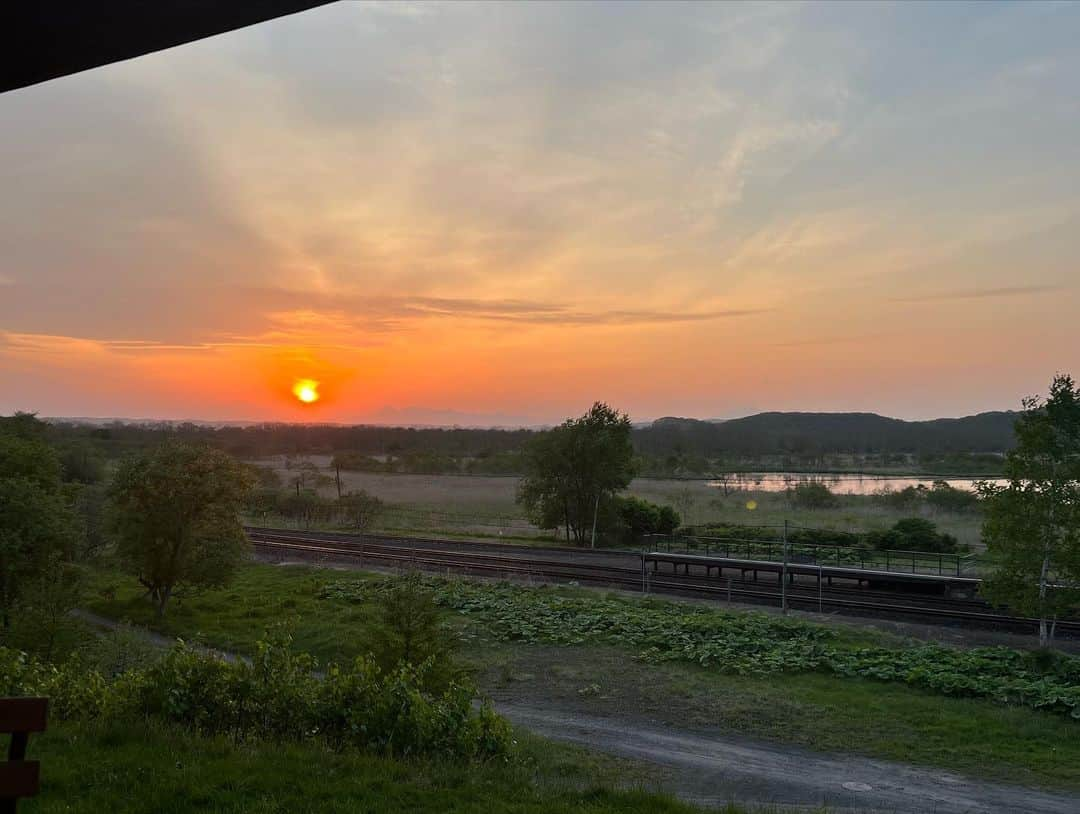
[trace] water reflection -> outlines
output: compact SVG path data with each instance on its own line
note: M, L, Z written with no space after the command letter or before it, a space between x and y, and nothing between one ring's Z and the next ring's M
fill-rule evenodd
M761 473L749 472L745 473L733 473L708 482L707 486L734 491L742 490L749 491L782 492L801 483L817 482L826 484L832 492L838 494L869 495L885 491L900 491L908 487L924 486L930 488L935 481L943 481L956 489L973 490L976 482L983 480L999 485L1006 484L1005 480L990 478L955 478L909 477L873 475L857 473L830 474L785 472L775 472Z

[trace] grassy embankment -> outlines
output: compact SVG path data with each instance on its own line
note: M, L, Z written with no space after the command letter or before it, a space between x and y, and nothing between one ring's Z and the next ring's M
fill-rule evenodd
M474 672L482 690L499 699L563 707L584 712L626 715L682 727L701 728L839 752L849 752L961 771L998 780L1080 789L1080 724L1057 715L975 699L947 697L910 686L810 672L778 672L761 675L728 675L714 668L676 661L648 665L634 659L634 650L615 644L552 645L544 642L510 642L488 635L491 618L446 612L460 642L462 657ZM232 588L205 593L176 604L159 623L131 581L103 574L98 583L115 587L115 596L88 602L89 609L115 619L128 619L171 635L194 638L224 649L245 652L268 625L290 622L297 648L311 652L323 661L348 659L364 651L376 616L374 603L326 596L323 587L356 577L336 570L255 565L244 568ZM902 644L875 634L844 630L830 634L832 643L840 648L882 644L902 649ZM591 592L558 589L559 595L597 597ZM632 597L610 600L639 605ZM659 608L671 603L648 599Z

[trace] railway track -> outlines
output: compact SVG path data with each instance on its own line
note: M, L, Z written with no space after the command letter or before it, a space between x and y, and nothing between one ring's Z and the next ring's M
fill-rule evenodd
M290 556L319 561L342 560L362 565L366 561L493 577L535 578L540 581L575 582L664 594L703 597L775 606L781 602L779 584L644 571L635 552L587 551L572 549L531 549L506 544L468 543L432 538L401 538L371 535L363 538L335 533L248 529L248 537L258 552L272 556ZM789 608L828 611L857 615L959 624L1028 633L1036 630L1036 620L1001 614L982 601L904 594L851 587L819 587L796 583L786 589ZM1058 622L1059 635L1080 636L1080 622Z

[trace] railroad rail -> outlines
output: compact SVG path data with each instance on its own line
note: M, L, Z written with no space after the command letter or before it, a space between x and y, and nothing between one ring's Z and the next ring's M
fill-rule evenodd
M292 557L323 562L383 563L449 573L612 586L650 593L702 597L777 606L781 596L780 582L753 582L747 579L720 578L688 572L661 573L648 570L649 556L675 557L684 555L556 548L530 548L506 544L471 543L435 538L413 538L248 528L248 537L258 553L275 557ZM1037 620L1000 613L981 600L905 594L868 587L828 586L819 580L811 584L794 580L785 589L788 606L797 609L976 626L1026 633L1036 630ZM1059 635L1080 636L1080 621L1058 621ZM744 565L774 568L778 563L745 561ZM739 560L728 560L726 568L739 567ZM818 566L801 567L818 575ZM896 578L897 572L882 572Z

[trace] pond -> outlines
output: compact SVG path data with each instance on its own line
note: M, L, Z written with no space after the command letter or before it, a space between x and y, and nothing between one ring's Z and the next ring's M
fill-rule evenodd
M824 483L835 494L869 495L885 491L899 491L911 486L925 485L928 489L937 480L942 480L957 489L973 490L976 482L983 480L999 485L1004 484L1005 480L992 478L946 478L875 475L856 473L756 472L746 472L727 475L726 483L730 489L772 492L782 492L801 483L817 482ZM717 479L708 482L709 486L719 488L723 486L725 481Z

